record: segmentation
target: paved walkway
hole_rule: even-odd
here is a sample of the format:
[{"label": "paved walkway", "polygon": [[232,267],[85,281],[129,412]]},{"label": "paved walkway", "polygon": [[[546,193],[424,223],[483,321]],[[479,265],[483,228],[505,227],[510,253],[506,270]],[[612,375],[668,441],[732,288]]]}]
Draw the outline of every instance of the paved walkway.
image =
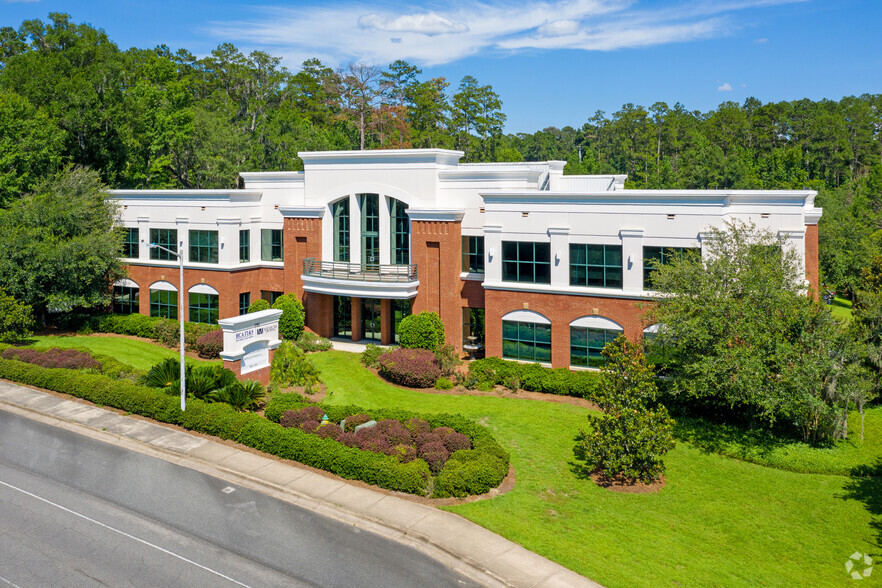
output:
[{"label": "paved walkway", "polygon": [[318,474],[296,464],[262,456],[156,423],[125,416],[86,403],[63,399],[48,393],[0,380],[0,408],[107,442],[229,480],[411,546],[484,585],[546,588],[595,586],[599,585],[455,514],[384,493],[349,484],[345,480]]}]

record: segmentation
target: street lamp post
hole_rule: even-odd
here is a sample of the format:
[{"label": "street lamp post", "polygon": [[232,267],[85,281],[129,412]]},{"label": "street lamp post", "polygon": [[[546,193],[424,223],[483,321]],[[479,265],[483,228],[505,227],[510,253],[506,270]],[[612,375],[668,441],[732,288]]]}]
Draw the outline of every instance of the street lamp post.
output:
[{"label": "street lamp post", "polygon": [[150,243],[147,248],[157,248],[177,257],[179,261],[180,274],[179,297],[180,348],[180,388],[181,410],[184,411],[186,407],[185,363],[185,348],[184,325],[184,288],[183,257],[182,253],[171,250],[163,246],[154,243]]}]

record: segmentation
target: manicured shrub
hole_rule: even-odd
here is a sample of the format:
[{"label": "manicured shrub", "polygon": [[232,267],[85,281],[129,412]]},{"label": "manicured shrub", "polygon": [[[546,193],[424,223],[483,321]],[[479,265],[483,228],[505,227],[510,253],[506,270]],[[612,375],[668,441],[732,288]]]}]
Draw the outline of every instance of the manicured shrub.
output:
[{"label": "manicured shrub", "polygon": [[426,445],[434,443],[442,443],[441,437],[433,432],[424,432],[416,435],[415,442],[418,449],[422,449]]},{"label": "manicured shrub", "polygon": [[374,428],[381,434],[385,436],[391,445],[395,446],[400,445],[410,445],[414,443],[414,439],[412,433],[407,429],[405,425],[398,420],[392,419],[385,419],[378,422]]},{"label": "manicured shrub", "polygon": [[308,433],[314,433],[320,426],[320,421],[316,420],[307,420],[300,425],[300,429]]},{"label": "manicured shrub", "polygon": [[287,410],[297,410],[310,403],[307,399],[301,395],[296,393],[276,393],[270,398],[264,411],[265,418],[277,423],[279,422],[283,412]]},{"label": "manicured shrub", "polygon": [[197,339],[196,346],[196,350],[200,357],[208,359],[215,359],[220,357],[220,354],[223,349],[223,334],[222,330],[216,329],[204,334]]},{"label": "manicured shrub", "polygon": [[467,436],[454,430],[453,432],[443,437],[442,441],[446,449],[451,453],[461,450],[466,450],[471,449],[471,442]]},{"label": "manicured shrub", "polygon": [[251,303],[247,311],[248,314],[262,311],[271,309],[272,307],[269,302],[263,299],[258,299]]},{"label": "manicured shrub", "polygon": [[448,390],[453,388],[453,383],[445,377],[440,377],[435,383],[435,388],[439,390]]},{"label": "manicured shrub", "polygon": [[290,341],[284,341],[275,352],[271,368],[270,379],[273,384],[284,387],[303,386],[308,391],[313,391],[320,383],[319,370],[307,356],[305,352]]},{"label": "manicured shrub", "polygon": [[418,458],[417,451],[413,446],[407,445],[399,445],[395,447],[395,452],[393,455],[402,463],[407,463],[414,460]]},{"label": "manicured shrub", "polygon": [[490,454],[468,450],[455,452],[445,464],[434,483],[434,496],[439,497],[460,497],[483,494],[496,487],[504,480],[508,470],[508,464],[502,460]]},{"label": "manicured shrub", "polygon": [[344,432],[337,436],[336,440],[341,443],[349,447],[357,447],[359,442],[358,437],[354,433],[348,432]]},{"label": "manicured shrub", "polygon": [[432,387],[437,379],[442,375],[433,352],[423,349],[410,349],[400,348],[387,353],[380,357],[379,362],[380,366],[379,371],[382,376],[392,382],[403,386],[419,388],[425,388]]},{"label": "manicured shrub", "polygon": [[345,431],[350,432],[354,432],[356,427],[365,423],[373,419],[367,414],[361,413],[356,414],[345,417],[344,421],[345,427]]},{"label": "manicured shrub", "polygon": [[426,420],[419,418],[411,418],[404,423],[414,436],[414,438],[421,433],[431,433],[431,425]]},{"label": "manicured shrub", "polygon": [[513,390],[518,389],[546,393],[579,397],[591,400],[595,399],[599,381],[599,373],[591,371],[571,371],[566,368],[547,368],[538,364],[524,364],[492,357],[472,361],[469,365],[469,371],[465,383],[467,388],[489,391],[496,385],[501,385]]},{"label": "manicured shrub", "polygon": [[442,441],[447,436],[455,432],[453,428],[444,426],[434,428],[432,432],[439,437]]},{"label": "manicured shrub", "polygon": [[418,314],[404,317],[399,325],[398,330],[400,344],[403,348],[424,349],[436,352],[445,344],[445,336],[443,323],[437,313],[425,311]]},{"label": "manicured shrub", "polygon": [[452,344],[447,343],[440,346],[435,352],[436,360],[441,371],[444,376],[449,376],[453,374],[456,367],[462,364],[462,360]]},{"label": "manicured shrub", "polygon": [[64,349],[52,348],[45,351],[38,351],[33,349],[12,347],[3,351],[0,355],[5,359],[14,359],[47,368],[82,369],[90,369],[101,370],[101,364],[92,357],[89,353],[72,349]]},{"label": "manicured shrub", "polygon": [[326,438],[337,439],[343,432],[342,428],[335,423],[327,423],[320,426],[315,434],[321,438]]},{"label": "manicured shrub", "polygon": [[420,458],[427,462],[431,471],[435,474],[439,472],[449,457],[449,452],[441,442],[428,443],[420,448],[418,453]]},{"label": "manicured shrub", "polygon": [[360,361],[365,367],[372,368],[379,368],[379,359],[383,354],[387,353],[387,350],[376,345],[372,344],[368,344],[360,355]]},{"label": "manicured shrub", "polygon": [[328,351],[332,346],[331,342],[327,339],[319,336],[311,332],[304,330],[296,342],[297,346],[307,353]]},{"label": "manicured shrub", "polygon": [[278,297],[272,305],[272,309],[282,310],[282,314],[279,320],[279,334],[284,339],[292,341],[296,341],[300,336],[304,329],[304,309],[302,304],[295,294],[289,293]]},{"label": "manicured shrub", "polygon": [[299,427],[307,421],[321,421],[325,411],[320,407],[316,405],[311,405],[297,410],[288,410],[283,413],[279,422],[284,428],[295,427]]}]

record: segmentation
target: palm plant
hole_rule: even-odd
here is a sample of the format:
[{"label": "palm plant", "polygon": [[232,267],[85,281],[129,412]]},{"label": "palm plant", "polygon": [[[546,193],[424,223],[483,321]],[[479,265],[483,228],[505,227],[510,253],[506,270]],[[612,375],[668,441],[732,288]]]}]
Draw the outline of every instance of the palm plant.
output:
[{"label": "palm plant", "polygon": [[[159,388],[172,391],[178,388],[180,384],[180,362],[178,359],[170,358],[153,365],[144,378],[144,384],[150,387]],[[189,380],[190,366],[185,366],[186,373],[185,377]]]},{"label": "palm plant", "polygon": [[242,412],[258,408],[264,400],[265,392],[263,385],[256,381],[251,380],[241,381],[237,381],[223,388],[211,392],[206,398],[213,402],[223,402],[228,404],[238,411]]}]

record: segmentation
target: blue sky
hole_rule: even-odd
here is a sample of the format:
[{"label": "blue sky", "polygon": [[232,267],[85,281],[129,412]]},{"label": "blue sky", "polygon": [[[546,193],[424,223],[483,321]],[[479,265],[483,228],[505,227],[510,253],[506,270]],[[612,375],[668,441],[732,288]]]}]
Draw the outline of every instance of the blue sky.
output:
[{"label": "blue sky", "polygon": [[68,12],[74,20],[104,29],[121,48],[166,45],[204,55],[222,42],[231,42],[245,52],[258,48],[283,58],[285,65],[295,72],[304,59],[315,57],[334,67],[356,60],[384,66],[399,58],[421,66],[424,78],[444,76],[454,89],[464,75],[472,75],[498,92],[508,119],[506,132],[532,132],[550,126],[581,126],[599,109],[610,115],[627,102],[648,106],[656,101],[681,102],[690,110],[707,111],[728,100],[742,103],[749,95],[765,101],[830,98],[882,92],[882,2],[873,0],[591,0],[399,2],[348,0],[325,2],[230,0],[154,0],[150,2],[123,0],[58,1],[54,0],[0,0],[0,26],[18,27],[24,19],[48,19],[49,12]]}]

